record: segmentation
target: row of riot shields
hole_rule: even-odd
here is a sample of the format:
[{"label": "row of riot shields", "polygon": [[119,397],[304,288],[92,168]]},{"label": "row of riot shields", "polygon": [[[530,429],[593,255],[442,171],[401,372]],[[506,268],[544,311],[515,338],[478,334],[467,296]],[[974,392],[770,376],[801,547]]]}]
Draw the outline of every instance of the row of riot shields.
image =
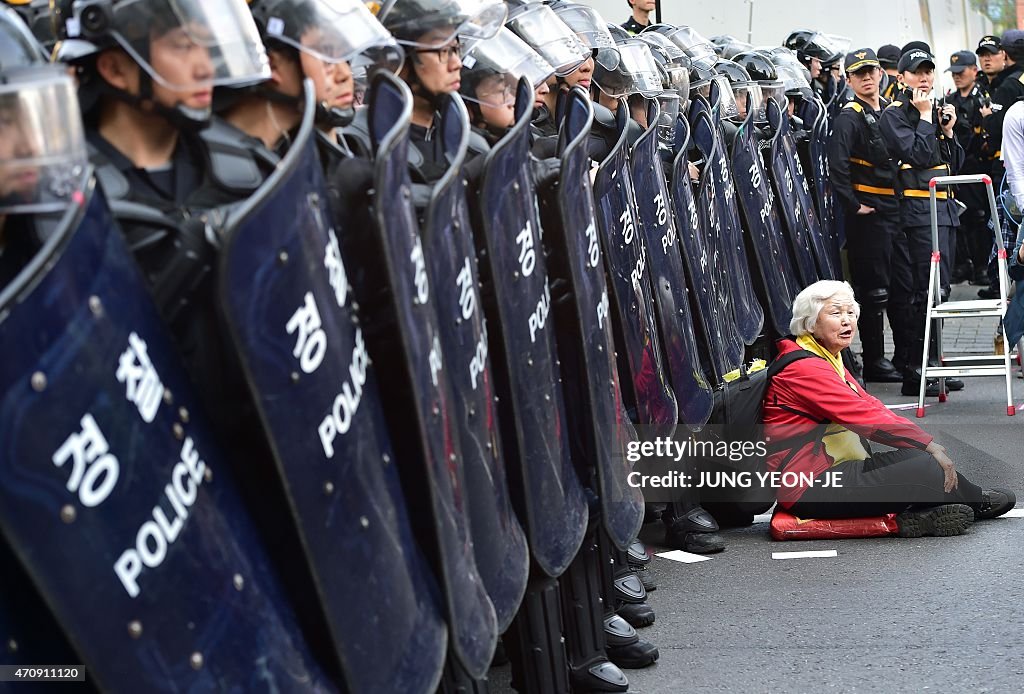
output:
[{"label": "row of riot shields", "polygon": [[[309,89],[304,121],[290,151],[264,186],[211,233],[221,239],[217,286],[220,314],[257,411],[286,503],[279,508],[242,492],[247,469],[212,429],[101,192],[90,182],[32,264],[0,294],[0,411],[0,535],[20,571],[0,596],[0,636],[24,631],[26,604],[52,615],[95,685],[110,692],[237,688],[280,691],[430,692],[443,680],[483,683],[500,634],[515,633],[523,691],[565,691],[580,668],[599,669],[601,614],[611,609],[610,595],[585,595],[600,564],[593,553],[601,545],[626,550],[643,523],[643,498],[628,483],[627,445],[634,439],[702,428],[711,414],[713,389],[761,335],[786,334],[792,297],[803,285],[838,273],[837,254],[779,107],[770,104],[768,133],[757,131],[749,117],[732,144],[725,141],[715,101],[697,98],[675,125],[673,150],[666,155],[658,103],[650,102],[644,133],[630,142],[627,107],[618,108],[615,145],[602,162],[591,162],[586,149],[594,114],[587,94],[575,88],[560,109],[558,180],[538,187],[531,167],[530,84],[519,84],[515,125],[487,154],[478,178],[466,177],[469,117],[457,97],[443,103],[436,131],[450,168],[418,210],[407,164],[412,96],[392,75],[377,75],[368,96],[367,119],[375,156],[365,199],[340,203],[327,186],[316,150]],[[268,522],[294,525],[305,566],[281,566],[259,529]],[[312,577],[313,594],[293,595],[286,577],[300,569]],[[327,630],[312,636],[299,615],[312,604]],[[597,615],[583,626],[568,624],[589,608]],[[700,163],[699,181],[691,182],[689,162]]]}]

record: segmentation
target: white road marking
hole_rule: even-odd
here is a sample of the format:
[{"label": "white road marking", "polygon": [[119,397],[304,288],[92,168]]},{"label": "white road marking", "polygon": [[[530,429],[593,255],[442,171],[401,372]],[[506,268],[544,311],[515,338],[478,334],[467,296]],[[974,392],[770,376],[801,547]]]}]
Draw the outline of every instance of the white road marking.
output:
[{"label": "white road marking", "polygon": [[781,552],[772,552],[772,559],[779,559],[783,560],[788,559],[819,558],[824,558],[837,557],[837,550],[831,550],[807,551]]},{"label": "white road marking", "polygon": [[1012,518],[1024,518],[1024,508],[1014,508],[1007,512],[1003,517]]},{"label": "white road marking", "polygon": [[[916,401],[911,403],[890,405],[886,405],[887,408],[893,411],[898,411],[916,409],[917,405]],[[925,403],[924,407],[927,408],[932,406],[932,403]]]},{"label": "white road marking", "polygon": [[710,560],[710,557],[686,552],[681,550],[674,550],[666,552],[654,554],[656,556],[674,561],[685,563],[695,563]]}]

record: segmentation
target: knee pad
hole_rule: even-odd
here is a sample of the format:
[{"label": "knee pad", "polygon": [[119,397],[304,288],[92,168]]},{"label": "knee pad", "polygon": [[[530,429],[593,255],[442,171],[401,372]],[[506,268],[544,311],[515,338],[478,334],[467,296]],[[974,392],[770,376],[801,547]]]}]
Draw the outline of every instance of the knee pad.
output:
[{"label": "knee pad", "polygon": [[889,293],[887,288],[875,288],[863,292],[862,304],[867,308],[884,309],[888,303],[889,297]]}]

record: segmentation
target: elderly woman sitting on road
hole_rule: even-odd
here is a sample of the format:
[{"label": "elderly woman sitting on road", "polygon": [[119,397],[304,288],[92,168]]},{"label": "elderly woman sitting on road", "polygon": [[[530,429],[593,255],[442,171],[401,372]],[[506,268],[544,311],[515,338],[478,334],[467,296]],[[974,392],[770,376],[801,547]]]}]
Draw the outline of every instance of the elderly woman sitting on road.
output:
[{"label": "elderly woman sitting on road", "polygon": [[[984,491],[957,472],[943,447],[914,423],[891,412],[877,399],[864,391],[844,366],[839,352],[852,344],[860,311],[849,283],[823,280],[804,288],[794,301],[791,329],[795,336],[778,341],[780,356],[801,349],[815,355],[795,361],[771,379],[764,405],[765,432],[769,447],[768,470],[796,473],[802,484],[779,488],[777,496],[780,507],[799,517],[829,519],[897,514],[900,537],[961,535],[973,520],[994,518],[1015,507],[1015,494],[1003,489]],[[826,473],[841,472],[841,487],[813,484]],[[867,439],[892,447],[897,450],[872,454]]]}]

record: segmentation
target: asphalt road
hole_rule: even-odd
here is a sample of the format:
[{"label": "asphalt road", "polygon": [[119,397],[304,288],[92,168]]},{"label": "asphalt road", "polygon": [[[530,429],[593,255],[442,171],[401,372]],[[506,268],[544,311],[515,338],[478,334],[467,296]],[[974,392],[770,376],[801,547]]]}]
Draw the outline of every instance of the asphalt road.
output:
[{"label": "asphalt road", "polygon": [[[771,541],[766,518],[750,527],[725,531],[727,550],[707,561],[687,564],[656,557],[652,565],[659,588],[648,596],[658,622],[639,633],[660,648],[660,661],[648,669],[627,671],[633,693],[654,694],[701,692],[1024,692],[1024,579],[1024,518],[1005,518],[976,523],[966,535],[952,538],[892,538],[789,542]],[[1000,486],[1016,490],[1024,507],[1024,380],[1014,378],[1014,399],[1021,413],[1007,418],[1002,379],[976,378],[942,405],[933,400],[920,424],[937,436],[963,474],[983,487]],[[835,558],[773,560],[773,551],[836,550]],[[897,385],[876,385],[872,391],[887,404],[910,404]],[[649,524],[641,535],[653,552],[662,551],[660,527]],[[492,670],[492,692],[508,692],[508,666]]]}]

